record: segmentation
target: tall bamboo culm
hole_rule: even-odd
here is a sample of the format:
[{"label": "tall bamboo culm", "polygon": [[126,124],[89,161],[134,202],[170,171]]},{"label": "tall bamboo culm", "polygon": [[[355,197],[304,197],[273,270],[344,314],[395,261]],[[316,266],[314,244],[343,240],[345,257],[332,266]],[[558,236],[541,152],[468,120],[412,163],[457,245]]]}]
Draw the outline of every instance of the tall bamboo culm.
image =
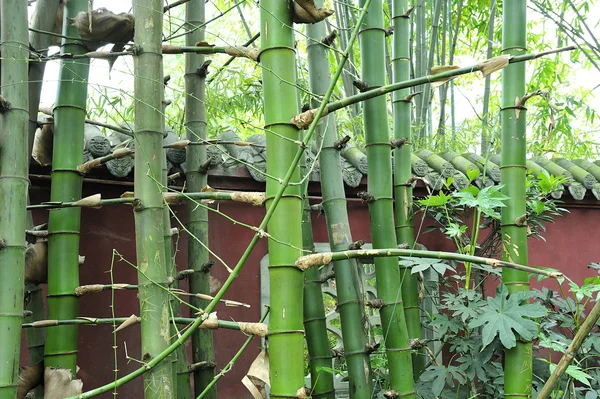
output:
[{"label": "tall bamboo culm", "polygon": [[[82,177],[76,167],[83,161],[84,123],[86,115],[87,81],[89,70],[89,60],[84,59],[72,60],[64,60],[60,61],[59,83],[56,104],[54,111],[54,137],[51,188],[51,201],[74,201],[81,198],[82,190]],[[79,299],[73,292],[79,285],[80,208],[50,209],[48,225],[48,293],[47,297],[48,317],[54,319],[73,319],[78,317]],[[45,367],[54,367],[68,369],[75,375],[78,337],[78,326],[55,326],[48,328],[44,356]],[[71,38],[79,38],[77,29],[68,22],[68,18],[73,18],[81,11],[87,11],[88,4],[87,0],[73,0],[66,3],[63,21],[63,34]],[[87,52],[87,48],[75,39],[62,39],[61,53],[82,54]]]},{"label": "tall bamboo culm", "polygon": [[[302,215],[301,188],[298,184],[287,187],[267,226],[268,233],[277,240],[268,240],[270,290],[269,349],[271,398],[284,398],[295,397],[304,384],[303,361],[304,334],[303,329],[303,273],[294,266],[302,245],[301,219]],[[289,122],[299,109],[295,84],[296,74],[296,61],[292,23],[292,15],[287,3],[280,0],[262,0],[260,18],[261,26],[261,57],[264,98],[264,116],[267,152],[267,174],[283,179],[296,156],[299,147],[293,142],[300,139],[299,131]],[[269,211],[273,198],[281,186],[279,180],[267,179],[266,190],[266,207]],[[299,182],[299,169],[295,169],[291,182]]]},{"label": "tall bamboo culm", "polygon": [[[204,267],[209,259],[208,251],[202,245],[208,245],[208,209],[188,201],[188,222],[187,227],[190,233],[197,237],[188,239],[188,267],[196,271],[190,278],[190,292],[195,293],[210,294],[210,269]],[[203,65],[206,56],[192,53],[186,53],[186,73],[185,77],[186,93],[185,123],[187,138],[194,143],[206,139],[205,85],[206,72],[197,73],[198,68]],[[207,362],[205,367],[196,368],[193,374],[195,394],[199,395],[214,377],[214,369],[215,365],[213,337],[212,331],[198,329],[192,336],[192,362],[196,364],[202,362]],[[187,184],[190,192],[200,192],[207,184],[207,173],[200,168],[206,161],[206,146],[187,146],[187,163],[188,171],[186,175]],[[205,8],[203,0],[192,0],[186,6],[186,28],[190,31],[203,24],[205,19]],[[186,45],[193,46],[198,42],[204,41],[204,28],[189,33],[186,37]],[[192,304],[197,307],[204,308],[208,302],[198,298],[192,298]],[[215,385],[204,397],[210,399],[216,399],[217,390]]]},{"label": "tall bamboo culm", "polygon": [[[134,196],[140,201],[134,208],[136,239],[136,250],[138,271],[138,284],[141,320],[141,352],[143,361],[149,361],[169,346],[171,338],[169,322],[169,297],[163,289],[155,284],[167,285],[167,260],[165,256],[163,198],[160,184],[162,171],[164,114],[163,113],[162,33],[163,2],[159,0],[150,0],[140,4],[134,3],[134,14],[136,23],[134,40],[141,50],[134,58],[135,134],[136,144]],[[166,359],[144,375],[144,398],[174,398],[173,363]]]},{"label": "tall bamboo culm", "polygon": [[[29,100],[29,134],[28,155],[32,152],[34,135],[38,125],[37,116],[42,85],[46,62],[29,62],[29,82],[28,86]],[[35,4],[35,11],[31,18],[31,27],[43,31],[51,31],[56,21],[56,16],[59,5],[56,0],[38,0]],[[42,286],[32,284],[25,287],[29,298],[25,309],[32,312],[30,316],[26,317],[25,322],[33,322],[45,319]],[[45,329],[27,329],[26,334],[31,364],[36,364],[43,361],[44,345],[46,333]],[[50,46],[52,37],[32,30],[29,34],[29,44],[41,55],[47,55],[46,49]],[[33,228],[33,219],[30,211],[28,211],[28,217],[27,228]],[[43,396],[43,387],[39,386],[36,390],[37,395]]]},{"label": "tall bamboo culm", "polygon": [[[370,399],[373,391],[371,370],[367,348],[367,337],[364,321],[364,300],[360,295],[361,291],[358,279],[358,263],[354,260],[342,260],[334,262],[338,307],[341,323],[346,364],[348,368],[350,397],[354,399]],[[332,251],[346,250],[353,241],[350,230],[342,172],[340,150],[334,146],[337,139],[336,123],[334,113],[324,117],[316,132],[318,143],[321,149],[320,161],[322,195],[330,246]],[[310,89],[315,95],[322,96],[330,83],[330,69],[328,59],[329,49],[321,42],[326,35],[325,21],[307,26],[308,41],[307,48]],[[315,1],[317,7],[321,7],[323,2]],[[313,103],[311,107],[318,107],[319,103]],[[311,273],[314,268],[306,271]]]},{"label": "tall bamboo culm", "polygon": [[0,49],[2,56],[0,77],[2,82],[1,96],[11,103],[11,109],[0,115],[0,274],[0,338],[0,398],[14,398],[16,394],[20,354],[21,326],[23,319],[23,311],[26,211],[26,202],[28,186],[27,170],[29,161],[27,140],[28,122],[27,62],[28,56],[27,14],[27,0],[1,0],[0,5]]},{"label": "tall bamboo culm", "polygon": [[[504,260],[526,265],[528,261],[527,240],[527,224],[518,222],[526,212],[525,198],[526,194],[526,111],[524,107],[518,108],[515,104],[525,93],[525,62],[510,65],[503,69],[502,77],[501,140],[502,151],[501,182],[503,186],[503,193],[507,196],[506,207],[502,208],[502,255]],[[532,374],[532,350],[531,343],[525,343],[518,340],[516,347],[505,352],[505,363],[504,389],[506,398],[529,398],[531,394]],[[526,53],[526,2],[518,0],[503,0],[503,37],[502,42],[503,54],[520,55]],[[504,268],[502,275],[504,284],[508,287],[509,293],[529,290],[528,273]]]},{"label": "tall bamboo culm", "polygon": [[[369,178],[368,183],[368,201],[373,249],[396,247],[392,191],[391,149],[387,113],[386,98],[381,96],[364,102],[364,127],[368,161]],[[397,258],[380,258],[375,260],[377,296],[385,303],[380,311],[389,369],[390,388],[404,398],[414,398],[414,393],[411,351],[403,307],[401,291],[401,279]],[[360,34],[360,42],[362,66],[362,77],[369,87],[383,86],[385,82],[384,50],[385,36],[382,0],[376,0],[371,3]],[[364,0],[359,3],[364,5]]]},{"label": "tall bamboo culm", "polygon": [[[412,141],[412,125],[411,120],[412,102],[409,98],[410,88],[392,92],[392,101],[394,124],[394,139],[404,140],[403,144],[394,151],[394,169],[395,227],[397,244],[405,244],[414,249],[413,193],[411,181],[412,175],[411,167]],[[394,29],[392,58],[393,78],[394,83],[410,80],[410,23],[409,6],[407,0],[392,0],[392,21]],[[401,268],[402,296],[409,337],[413,339],[422,339],[421,329],[418,286],[417,275],[412,275],[410,269]],[[413,368],[415,376],[419,376],[425,365],[425,359],[423,353],[419,352],[413,356]]]},{"label": "tall bamboo culm", "polygon": [[[304,325],[306,333],[306,339],[309,355],[309,362],[311,377],[311,397],[317,399],[321,398],[330,399],[335,399],[333,375],[332,353],[327,332],[327,326],[319,268],[315,267],[304,272]],[[314,253],[315,249],[311,218],[311,210],[308,195],[308,178],[303,186],[302,238],[304,253]],[[304,177],[307,173],[306,158],[304,155],[301,161],[301,172]]]}]

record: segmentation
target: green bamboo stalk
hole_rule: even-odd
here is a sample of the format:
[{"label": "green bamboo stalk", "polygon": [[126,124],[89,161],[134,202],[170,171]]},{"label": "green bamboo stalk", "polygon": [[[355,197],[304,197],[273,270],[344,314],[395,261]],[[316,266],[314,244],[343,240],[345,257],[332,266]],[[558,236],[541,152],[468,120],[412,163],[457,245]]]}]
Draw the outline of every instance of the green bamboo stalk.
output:
[{"label": "green bamboo stalk", "polygon": [[546,382],[536,398],[542,399],[549,399],[555,387],[559,384],[561,377],[567,369],[569,365],[575,357],[577,352],[600,318],[600,302],[596,302],[589,314],[586,318],[567,349],[550,377]]},{"label": "green bamboo stalk", "polygon": [[[387,248],[396,246],[396,236],[394,230],[393,189],[392,184],[391,151],[387,113],[386,98],[381,96],[364,102],[364,129],[365,133],[369,174],[368,185],[368,192],[373,198],[369,203],[372,242],[373,248]],[[388,361],[390,388],[403,398],[414,398],[413,373],[409,335],[404,314],[401,287],[401,277],[397,260],[393,258],[376,258],[375,262],[377,295],[384,303],[380,313]],[[383,4],[381,0],[371,2],[360,35],[360,43],[362,66],[362,78],[370,87],[381,86],[385,84],[384,50],[385,32],[383,28]],[[360,5],[365,3],[361,0]]]},{"label": "green bamboo stalk", "polygon": [[[356,95],[326,104],[323,116],[348,106],[399,90],[437,81],[448,80],[448,78],[481,71],[490,65],[489,60],[484,60],[483,62],[469,66],[451,70],[433,75],[429,75],[383,86],[372,88]],[[574,50],[574,45],[537,53],[513,56],[508,60],[509,64],[521,63],[527,61],[534,60],[544,56]],[[293,122],[298,128],[305,129],[310,125],[315,115],[316,110],[312,109],[305,112],[294,117]]]},{"label": "green bamboo stalk", "polygon": [[[144,363],[150,361],[167,348],[171,342],[169,320],[169,294],[156,284],[167,285],[167,261],[165,255],[163,198],[161,185],[157,184],[161,180],[164,152],[162,148],[164,123],[163,105],[162,38],[162,0],[150,0],[141,5],[134,4],[134,14],[136,22],[134,42],[142,49],[134,58],[135,129],[136,145],[135,170],[135,196],[139,201],[134,208],[138,273],[138,284],[141,318],[141,348]],[[160,363],[144,376],[144,398],[174,398],[173,373],[172,365],[169,361]]]},{"label": "green bamboo stalk", "polygon": [[[51,190],[51,201],[58,202],[77,200],[81,198],[82,178],[76,168],[83,160],[84,122],[86,114],[87,80],[89,69],[89,61],[62,60],[59,78],[59,84],[56,105],[54,112],[54,136]],[[79,302],[73,291],[79,284],[79,252],[80,208],[53,209],[49,212],[48,231],[48,319],[71,319],[77,317],[79,309]],[[78,335],[78,326],[58,326],[47,329],[47,333],[44,358],[46,367],[56,367],[68,369],[75,376]],[[88,51],[81,42],[65,38],[60,53],[81,54]],[[65,18],[73,18],[78,12],[87,10],[87,0],[74,0],[65,5]],[[63,23],[63,34],[74,38],[78,37],[77,28],[68,23]]]},{"label": "green bamboo stalk", "polygon": [[292,178],[297,172],[297,166],[308,143],[312,138],[318,122],[325,110],[325,105],[330,99],[333,94],[335,86],[341,74],[349,53],[357,36],[369,6],[372,0],[366,0],[355,25],[348,44],[337,66],[331,82],[323,98],[322,103],[315,113],[315,120],[310,125],[302,140],[290,165],[281,181],[281,184],[273,198],[271,205],[266,211],[265,216],[257,228],[257,233],[252,239],[227,279],[223,284],[221,288],[206,307],[203,314],[194,321],[177,340],[154,358],[132,372],[116,380],[72,398],[66,399],[87,399],[112,390],[129,382],[137,377],[145,374],[151,370],[187,340],[200,326],[207,318],[238,276],[259,240],[264,235],[260,233],[265,230],[285,192]]},{"label": "green bamboo stalk", "polygon": [[[527,224],[516,222],[526,214],[526,109],[515,105],[518,99],[525,95],[525,64],[513,64],[503,69],[502,76],[501,122],[502,126],[501,143],[501,182],[503,186],[502,193],[508,197],[506,204],[501,213],[502,255],[504,260],[524,264],[528,263]],[[518,341],[515,348],[505,350],[504,373],[504,398],[531,398],[532,370],[532,347],[530,342]],[[527,25],[526,2],[518,0],[503,0],[503,9],[502,54],[521,55],[527,51],[527,42],[526,31]],[[529,290],[529,277],[526,272],[508,269],[503,269],[503,283],[508,287],[509,293]]]},{"label": "green bamboo stalk", "polygon": [[553,278],[558,278],[563,277],[563,273],[524,265],[495,259],[468,255],[450,252],[401,249],[393,248],[389,248],[362,250],[349,250],[337,252],[324,252],[316,254],[302,256],[296,261],[296,265],[302,270],[306,270],[317,265],[323,265],[340,260],[360,258],[365,262],[371,262],[372,258],[385,257],[399,257],[397,256],[431,259],[452,260],[462,262],[467,262],[486,265],[496,268],[508,269],[528,273],[537,274]]},{"label": "green bamboo stalk", "polygon": [[[187,139],[193,142],[201,142],[207,139],[206,128],[205,91],[206,73],[196,73],[199,67],[205,63],[204,55],[188,53],[186,57],[186,72],[185,79],[186,91],[185,122]],[[187,229],[198,239],[188,240],[188,267],[197,271],[190,278],[190,292],[195,293],[210,294],[210,268],[202,268],[209,261],[209,252],[200,244],[209,242],[208,210],[189,201],[188,206],[188,218]],[[213,379],[215,374],[215,364],[213,336],[212,332],[199,330],[192,337],[192,363],[207,362],[208,367],[195,369],[193,374],[195,396],[199,395]],[[186,164],[187,170],[186,179],[189,190],[199,192],[207,186],[207,174],[200,169],[207,159],[207,151],[206,146],[187,146]],[[186,6],[186,28],[190,32],[186,37],[186,44],[191,47],[197,42],[204,41],[205,32],[203,28],[195,29],[195,27],[202,26],[205,21],[205,4],[203,0],[192,0]],[[198,298],[192,298],[192,304],[197,307],[204,308],[208,302]],[[205,398],[216,399],[217,395],[216,386],[205,394]]]},{"label": "green bamboo stalk", "polygon": [[[392,93],[392,102],[394,122],[394,138],[406,142],[394,150],[394,169],[395,231],[397,243],[408,245],[411,249],[415,245],[413,212],[412,173],[412,125],[411,121],[412,101],[408,99],[410,94],[410,89],[404,89]],[[410,79],[410,41],[409,33],[411,20],[407,13],[409,9],[408,0],[394,0],[392,4],[392,23],[394,28],[392,65],[393,69],[393,83]],[[409,269],[401,266],[402,297],[409,339],[422,339],[418,284],[417,275],[411,274]],[[418,379],[425,366],[426,359],[423,351],[418,351],[412,355],[414,377]],[[429,106],[428,95],[422,103],[422,111],[426,112]],[[439,18],[439,8],[440,0],[436,8]]]},{"label": "green bamboo stalk", "polygon": [[2,83],[1,96],[11,104],[11,108],[0,115],[1,132],[0,137],[0,148],[2,152],[0,159],[0,208],[0,268],[2,275],[0,279],[0,335],[2,339],[0,346],[0,397],[12,398],[16,396],[20,355],[21,330],[19,326],[23,320],[24,271],[25,253],[26,204],[28,185],[28,144],[26,140],[29,116],[28,109],[27,66],[28,50],[27,23],[27,2],[23,0],[1,0],[0,32],[2,57],[0,76]]},{"label": "green bamboo stalk", "polygon": [[[185,347],[180,346],[171,355],[171,361],[173,377],[173,397],[180,399],[191,399],[190,375],[186,356]],[[163,210],[164,230],[163,238],[167,272],[168,277],[173,281],[172,287],[176,289],[180,286],[177,278],[177,269],[172,247],[173,243],[172,236],[170,210],[169,206],[164,206]],[[166,191],[167,193],[168,175],[168,168],[167,155],[168,149],[164,148],[161,160],[161,183],[163,187],[163,198]],[[170,311],[169,315],[173,317],[181,317],[182,312],[180,303],[175,295],[170,295],[169,300]],[[180,331],[176,323],[172,321],[170,328],[171,336],[175,337],[179,335]],[[163,129],[165,129],[164,118],[163,119]]]},{"label": "green bamboo stalk", "polygon": [[[294,257],[298,256],[302,243],[301,224],[302,210],[300,185],[286,187],[284,193],[267,226],[269,234],[280,241],[268,240],[271,310],[269,318],[269,350],[271,398],[295,397],[304,384],[303,367],[303,274],[293,267]],[[284,177],[298,150],[293,140],[299,140],[299,130],[289,122],[299,108],[296,89],[293,84],[296,79],[296,65],[292,16],[287,3],[276,0],[261,1],[260,21],[261,25],[261,57],[264,98],[264,120],[266,128],[267,157],[267,174],[280,178]],[[274,206],[273,198],[282,184],[276,180],[268,179],[266,185],[266,209]],[[291,182],[299,181],[299,169],[291,175]]]},{"label": "green bamboo stalk", "polygon": [[[369,356],[367,350],[367,335],[364,322],[364,299],[359,295],[361,291],[358,275],[358,263],[350,260],[343,260],[334,263],[338,309],[340,317],[345,358],[348,369],[350,398],[356,399],[371,399],[373,390]],[[353,242],[349,223],[341,165],[344,155],[355,159],[357,167],[361,165],[366,173],[367,167],[367,158],[358,148],[348,145],[340,151],[335,145],[337,138],[335,115],[328,115],[317,130],[317,146],[322,149],[319,159],[321,170],[321,188],[323,199],[323,207],[327,223],[329,241],[331,249],[335,251],[344,250]],[[322,40],[325,33],[325,22],[307,26],[309,38],[307,50],[309,66],[309,81],[311,91],[318,96],[322,96],[331,83],[328,59],[328,49],[323,45]],[[319,106],[318,102],[314,98],[312,106]],[[313,272],[307,271],[304,275],[309,276]]]},{"label": "green bamboo stalk", "polygon": [[[330,349],[321,284],[320,273],[316,267],[304,273],[304,324],[309,355],[309,361],[311,376],[311,398],[335,398],[333,375],[332,353]],[[307,194],[308,184],[308,179],[306,179],[303,188],[302,238],[303,248],[306,253],[314,253],[315,249],[314,245],[311,218],[311,209]],[[307,174],[306,157],[301,160],[301,175]],[[321,7],[317,1],[317,7]]]}]

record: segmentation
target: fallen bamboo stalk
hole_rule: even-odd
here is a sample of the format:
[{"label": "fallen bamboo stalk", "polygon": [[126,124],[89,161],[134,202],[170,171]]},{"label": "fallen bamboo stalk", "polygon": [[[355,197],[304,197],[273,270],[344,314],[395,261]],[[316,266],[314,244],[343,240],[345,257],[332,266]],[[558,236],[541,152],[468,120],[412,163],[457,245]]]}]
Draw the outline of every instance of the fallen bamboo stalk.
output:
[{"label": "fallen bamboo stalk", "polygon": [[387,257],[406,257],[436,259],[449,260],[479,264],[484,264],[496,268],[510,268],[536,274],[544,275],[548,277],[557,278],[563,277],[563,273],[545,270],[495,259],[448,252],[415,250],[391,248],[389,249],[351,250],[336,252],[326,252],[307,255],[300,257],[296,262],[296,266],[303,271],[315,266],[328,264],[333,261],[356,258]]}]

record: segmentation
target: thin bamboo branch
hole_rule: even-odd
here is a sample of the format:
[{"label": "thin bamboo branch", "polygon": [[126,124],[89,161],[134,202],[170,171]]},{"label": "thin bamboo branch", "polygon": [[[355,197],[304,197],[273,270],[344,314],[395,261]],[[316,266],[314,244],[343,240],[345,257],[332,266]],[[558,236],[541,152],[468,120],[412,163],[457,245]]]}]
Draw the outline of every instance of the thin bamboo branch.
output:
[{"label": "thin bamboo branch", "polygon": [[435,259],[450,260],[487,265],[496,268],[507,268],[545,276],[553,278],[560,278],[565,276],[560,272],[546,270],[491,258],[487,258],[456,253],[437,251],[428,251],[404,249],[391,248],[389,249],[352,250],[337,252],[326,252],[302,256],[296,261],[296,265],[299,269],[304,270],[317,265],[324,265],[337,260],[359,258],[386,257],[409,257]]},{"label": "thin bamboo branch", "polygon": [[[167,204],[180,204],[190,200],[228,200],[251,204],[255,206],[263,206],[265,194],[261,192],[208,192],[188,193],[167,192],[163,193],[163,198]],[[77,207],[98,208],[106,205],[123,204],[134,204],[139,200],[133,197],[133,192],[125,192],[121,198],[107,199],[101,199],[100,194],[93,195],[78,201],[68,202],[50,202],[27,206],[27,210],[42,209],[56,209]]]},{"label": "thin bamboo branch", "polygon": [[[477,64],[448,71],[433,75],[429,75],[368,90],[353,96],[337,101],[328,103],[323,111],[321,117],[330,113],[353,104],[387,94],[397,90],[413,87],[424,84],[447,80],[450,78],[483,70],[491,62],[495,61],[500,58],[496,57]],[[537,53],[527,54],[519,56],[512,56],[508,61],[509,64],[519,63],[536,59],[551,54],[574,50],[576,46],[569,46]],[[294,117],[291,122],[299,128],[304,129],[310,125],[316,116],[316,109],[311,109]]]},{"label": "thin bamboo branch", "polygon": [[[242,346],[230,361],[213,379],[204,389],[198,396],[196,399],[200,399],[204,397],[219,380],[228,372],[232,369],[235,363],[244,352],[252,341],[255,336],[249,336]],[[259,322],[261,325],[264,321],[269,313],[268,307],[265,313],[264,313]]]},{"label": "thin bamboo branch", "polygon": [[182,5],[190,1],[191,0],[179,0],[164,6],[163,11],[165,13],[166,13],[173,8],[178,7],[176,6]]},{"label": "thin bamboo branch", "polygon": [[594,306],[575,335],[571,343],[564,353],[552,374],[546,382],[536,398],[541,399],[549,399],[555,387],[559,384],[561,377],[566,371],[569,365],[573,360],[582,344],[588,337],[590,333],[600,318],[600,301],[594,304]]},{"label": "thin bamboo branch", "polygon": [[[101,325],[130,322],[134,324],[141,322],[141,317],[133,315],[129,317],[102,318],[90,317],[78,317],[77,319],[61,320],[41,320],[29,323],[22,323],[22,329],[41,328],[46,328],[61,325],[88,325],[92,326]],[[214,314],[206,320],[200,325],[199,329],[224,329],[241,331],[245,334],[263,337],[268,336],[268,329],[267,324],[250,322],[239,322],[220,320],[217,319],[215,314]],[[187,325],[194,323],[197,319],[195,318],[175,317],[171,317],[169,320],[178,324]]]}]

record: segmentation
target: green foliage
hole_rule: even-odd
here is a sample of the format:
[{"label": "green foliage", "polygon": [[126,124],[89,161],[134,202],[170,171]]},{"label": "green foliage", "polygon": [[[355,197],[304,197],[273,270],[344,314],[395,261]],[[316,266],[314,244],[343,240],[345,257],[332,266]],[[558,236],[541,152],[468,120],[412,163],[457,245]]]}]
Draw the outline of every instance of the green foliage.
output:
[{"label": "green foliage", "polygon": [[517,292],[509,296],[508,291],[504,285],[495,297],[488,297],[486,305],[480,308],[480,314],[469,323],[469,328],[475,328],[483,326],[482,333],[482,343],[484,347],[489,346],[497,335],[504,347],[510,349],[516,346],[517,338],[527,341],[531,341],[537,332],[537,323],[531,320],[532,318],[541,317],[546,315],[546,309],[541,305],[537,303],[533,304],[523,303],[533,295],[529,292]]}]

